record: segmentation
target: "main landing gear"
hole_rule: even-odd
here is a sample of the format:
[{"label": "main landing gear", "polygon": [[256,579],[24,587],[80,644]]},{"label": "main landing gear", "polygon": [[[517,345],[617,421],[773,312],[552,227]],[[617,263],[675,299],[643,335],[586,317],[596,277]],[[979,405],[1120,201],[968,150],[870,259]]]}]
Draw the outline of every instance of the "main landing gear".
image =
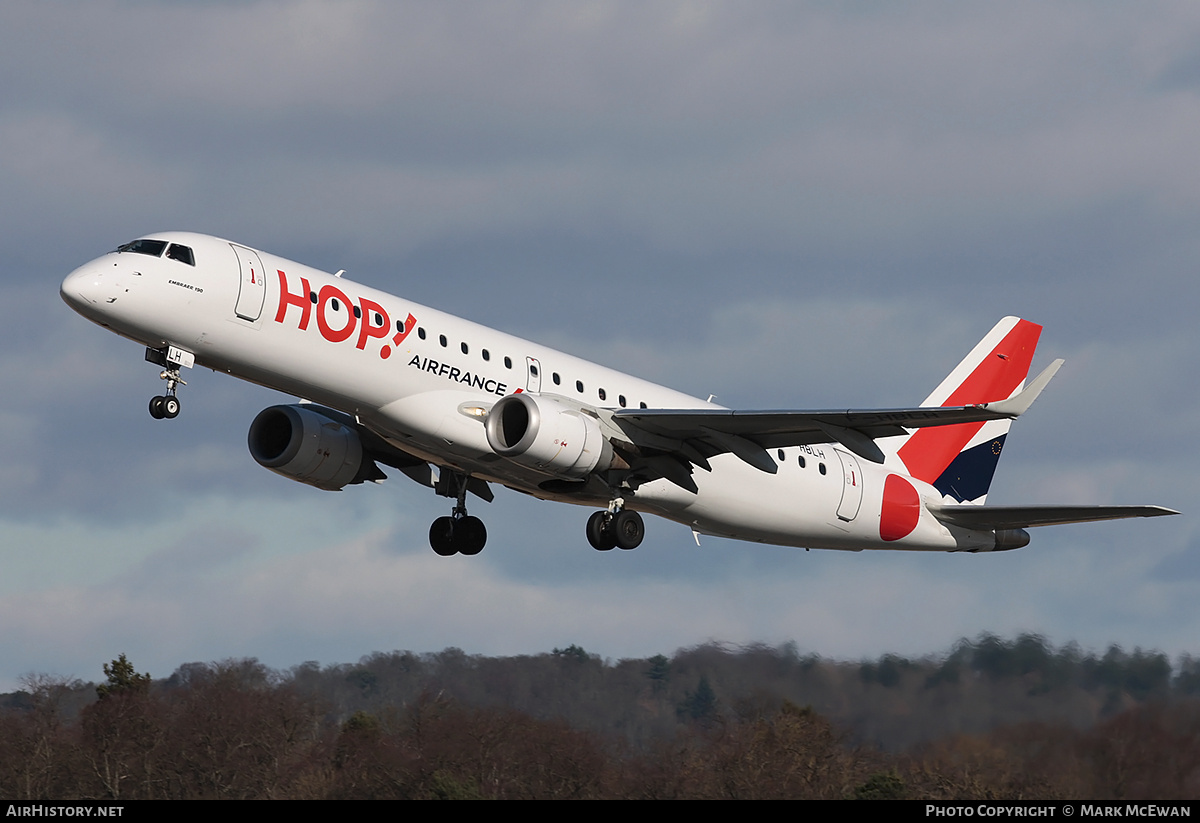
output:
[{"label": "main landing gear", "polygon": [[479,554],[485,546],[487,535],[485,526],[479,518],[468,515],[465,504],[465,497],[467,490],[467,475],[443,469],[435,489],[439,495],[457,497],[451,516],[438,517],[431,526],[429,533],[429,541],[434,552],[442,557],[460,554],[471,556]]},{"label": "main landing gear", "polygon": [[637,548],[644,538],[645,530],[643,519],[638,512],[624,508],[624,501],[618,497],[607,509],[593,513],[587,523],[586,532],[589,543],[598,551],[607,551],[617,547],[625,550],[631,550]]}]

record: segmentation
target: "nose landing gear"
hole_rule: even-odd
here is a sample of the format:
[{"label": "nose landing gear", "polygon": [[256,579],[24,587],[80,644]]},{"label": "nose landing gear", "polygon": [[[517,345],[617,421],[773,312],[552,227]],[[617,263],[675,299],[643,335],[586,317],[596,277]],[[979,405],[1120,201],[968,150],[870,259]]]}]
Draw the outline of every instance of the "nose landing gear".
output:
[{"label": "nose landing gear", "polygon": [[165,349],[155,349],[147,347],[146,352],[146,360],[165,367],[159,378],[167,381],[167,394],[153,397],[149,403],[149,414],[156,419],[173,419],[179,415],[182,406],[176,393],[178,386],[187,385],[181,377],[180,371],[181,367],[192,367],[195,358],[191,353],[172,347]]},{"label": "nose landing gear", "polygon": [[165,396],[156,396],[151,399],[149,403],[149,411],[152,417],[156,419],[172,419],[178,416],[181,407],[178,397],[173,394],[169,394]]}]

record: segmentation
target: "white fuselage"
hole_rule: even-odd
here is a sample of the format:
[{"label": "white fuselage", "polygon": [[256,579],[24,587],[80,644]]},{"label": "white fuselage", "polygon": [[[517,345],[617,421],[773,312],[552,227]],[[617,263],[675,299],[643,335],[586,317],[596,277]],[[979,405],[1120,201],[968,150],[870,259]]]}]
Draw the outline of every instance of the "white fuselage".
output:
[{"label": "white fuselage", "polygon": [[[540,497],[594,506],[608,504],[605,494],[546,491],[546,475],[495,454],[480,419],[493,402],[516,391],[555,396],[596,408],[716,409],[714,404],[537,344],[269,254],[205,235],[165,233],[152,236],[194,249],[195,263],[136,253],[111,253],[81,266],[64,280],[61,293],[75,311],[119,334],[155,349],[173,346],[195,355],[195,363],[351,414],[398,449],[430,462]],[[770,475],[728,452],[711,458],[711,471],[694,471],[695,493],[664,479],[643,483],[624,497],[627,507],[678,521],[701,533],[790,546],[846,549],[991,550],[994,534],[944,526],[927,509],[942,499],[933,486],[908,476],[891,457],[883,466],[854,457],[836,443],[770,450],[779,470]],[[883,488],[899,475],[916,496],[905,511],[916,521],[903,536],[888,539]]]}]

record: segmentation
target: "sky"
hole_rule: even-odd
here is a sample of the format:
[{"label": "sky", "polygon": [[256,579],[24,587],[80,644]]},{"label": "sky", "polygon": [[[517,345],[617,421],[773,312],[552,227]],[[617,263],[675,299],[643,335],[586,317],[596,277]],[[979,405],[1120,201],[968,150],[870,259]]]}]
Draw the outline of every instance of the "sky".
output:
[{"label": "sky", "polygon": [[[1196,524],[1200,277],[1200,7],[1193,3],[645,3],[155,2],[12,0],[0,5],[0,577],[0,692],[33,672],[95,680],[119,653],[159,678],[186,662],[255,657],[272,667],[353,662],[372,651],[462,649],[474,655],[535,654],[574,643],[616,661],[708,642],[783,644],[837,659],[944,652],[958,637],[1037,631],[1055,643],[1200,654],[1200,532]],[[692,536],[687,527],[650,517],[637,551],[596,553],[583,536],[588,509],[536,501],[506,490],[474,508],[491,535],[481,556],[437,558],[427,546],[427,527],[450,503],[398,474],[383,484],[325,493],[262,470],[244,440],[254,414],[286,396],[200,369],[187,373],[180,418],[155,422],[145,406],[163,387],[140,347],[87,322],[61,302],[57,286],[70,270],[132,238],[169,228],[215,234],[371,285],[739,409],[915,406],[1001,316],[1016,314],[1045,326],[1034,370],[1061,356],[1067,365],[1010,435],[989,503],[1153,503],[1182,510],[1182,517],[1037,529],[1025,550],[987,555],[813,552]]]}]

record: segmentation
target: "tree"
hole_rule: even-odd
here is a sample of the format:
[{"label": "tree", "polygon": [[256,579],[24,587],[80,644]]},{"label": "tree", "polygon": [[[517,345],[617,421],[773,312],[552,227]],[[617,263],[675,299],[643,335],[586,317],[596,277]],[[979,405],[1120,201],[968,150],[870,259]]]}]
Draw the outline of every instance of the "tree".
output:
[{"label": "tree", "polygon": [[582,663],[585,663],[591,660],[592,656],[581,647],[575,644],[572,644],[564,649],[554,648],[551,654],[560,659],[575,660]]},{"label": "tree", "polygon": [[161,704],[150,696],[151,676],[138,673],[123,653],[112,664],[102,666],[108,681],[95,687],[99,700],[84,711],[82,718],[82,749],[99,784],[99,795],[111,799],[149,797],[152,785],[157,778],[157,753],[165,734],[166,722]]},{"label": "tree", "polygon": [[656,695],[665,688],[670,676],[670,660],[661,654],[648,658],[649,668],[645,676],[652,681],[652,689]]},{"label": "tree", "polygon": [[123,652],[111,665],[103,664],[103,670],[108,682],[97,686],[96,690],[98,697],[102,700],[115,694],[132,693],[144,693],[148,690],[152,680],[148,673],[142,674],[137,673],[133,664],[128,661],[126,656]]},{"label": "tree", "polygon": [[706,676],[701,676],[695,692],[688,692],[677,713],[682,718],[694,720],[704,723],[715,720],[717,712],[717,698]]}]

